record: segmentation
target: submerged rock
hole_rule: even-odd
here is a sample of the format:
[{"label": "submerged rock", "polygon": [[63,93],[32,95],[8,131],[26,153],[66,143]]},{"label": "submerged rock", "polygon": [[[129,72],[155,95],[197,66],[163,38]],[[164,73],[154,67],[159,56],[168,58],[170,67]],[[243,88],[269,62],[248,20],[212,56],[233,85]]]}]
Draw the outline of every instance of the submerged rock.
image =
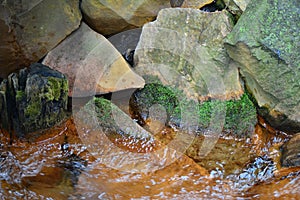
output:
[{"label": "submerged rock", "polygon": [[51,127],[62,120],[64,118],[67,107],[68,82],[64,75],[56,71],[55,71],[44,65],[36,63],[31,65],[28,69],[23,69],[18,73],[13,73],[9,75],[8,79],[3,81],[1,85],[1,100],[0,104],[1,112],[1,123],[2,127],[8,129],[12,128],[17,136],[23,136],[27,133]]},{"label": "submerged rock", "polygon": [[297,133],[287,142],[282,146],[282,156],[281,160],[282,166],[287,167],[300,166],[300,133]]},{"label": "submerged rock", "polygon": [[74,118],[77,126],[80,126],[81,123],[83,127],[95,128],[109,135],[115,135],[113,134],[124,135],[130,137],[141,139],[153,139],[151,134],[146,131],[135,122],[125,113],[119,108],[111,102],[103,98],[96,98],[89,101],[84,107],[77,111],[73,110]]},{"label": "submerged rock", "polygon": [[32,63],[38,61],[49,51],[59,43],[69,34],[79,26],[81,18],[81,14],[79,8],[79,0],[63,0],[59,1],[45,0],[7,1],[2,0],[0,3],[0,41],[1,45],[0,54],[0,77],[7,78],[8,75],[18,69],[28,66]]},{"label": "submerged rock", "polygon": [[81,6],[85,21],[95,30],[100,33],[104,35],[109,35],[133,28],[140,27],[146,23],[150,21],[154,20],[159,10],[163,8],[170,7],[170,3],[169,0],[125,0],[116,2],[109,0],[85,0],[87,1],[82,1]]},{"label": "submerged rock", "polygon": [[44,59],[43,64],[47,65],[54,69],[59,71],[66,75],[69,81],[69,96],[75,96],[79,97],[92,96],[96,94],[102,94],[132,88],[139,88],[144,86],[144,79],[132,71],[129,65],[122,56],[106,38],[89,28],[86,24],[82,23],[79,29],[74,32],[48,54]]},{"label": "submerged rock", "polygon": [[245,80],[247,88],[251,91],[257,102],[259,109],[259,113],[275,128],[291,133],[300,132],[300,84],[298,80],[300,79],[300,48],[299,44],[300,40],[299,28],[300,22],[300,17],[299,13],[300,7],[299,1],[295,0],[286,1],[272,0],[264,0],[262,1],[252,1],[248,4],[247,8],[232,31],[227,37],[226,41],[227,43],[226,47],[229,54],[239,68],[241,73]]}]

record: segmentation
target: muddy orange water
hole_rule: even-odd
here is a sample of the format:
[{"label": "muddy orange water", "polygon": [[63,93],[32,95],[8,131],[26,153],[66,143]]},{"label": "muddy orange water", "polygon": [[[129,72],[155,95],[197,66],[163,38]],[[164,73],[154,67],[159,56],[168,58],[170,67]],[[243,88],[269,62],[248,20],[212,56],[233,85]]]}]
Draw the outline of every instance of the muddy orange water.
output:
[{"label": "muddy orange water", "polygon": [[[172,154],[164,160],[173,160],[167,165],[154,170],[156,166],[149,156],[149,164],[142,165],[150,171],[146,173],[141,173],[125,170],[119,170],[118,167],[105,165],[102,158],[89,151],[91,148],[84,144],[78,135],[73,120],[69,119],[59,126],[43,132],[42,136],[38,136],[30,141],[26,139],[20,140],[14,139],[11,145],[6,131],[0,131],[0,167],[0,199],[56,199],[60,200],[67,199],[300,199],[300,168],[281,168],[279,163],[280,155],[279,146],[290,137],[266,126],[257,125],[255,132],[250,139],[239,139],[228,136],[221,136],[214,148],[205,158],[198,157],[199,146],[203,140],[202,136],[197,137],[185,154]],[[109,138],[113,142],[111,148],[121,148],[126,152],[139,152],[146,155],[148,151],[154,151],[163,146],[164,142],[158,143],[144,144],[140,141],[120,136],[113,136]],[[137,160],[126,160],[126,154],[117,154],[112,156],[111,160],[119,160],[120,165],[125,163],[133,167],[140,167]],[[164,128],[157,137],[170,139],[177,132],[168,128]],[[97,134],[97,130],[85,129],[88,134]],[[100,149],[99,154],[104,152]],[[114,149],[105,149],[109,151]]]}]

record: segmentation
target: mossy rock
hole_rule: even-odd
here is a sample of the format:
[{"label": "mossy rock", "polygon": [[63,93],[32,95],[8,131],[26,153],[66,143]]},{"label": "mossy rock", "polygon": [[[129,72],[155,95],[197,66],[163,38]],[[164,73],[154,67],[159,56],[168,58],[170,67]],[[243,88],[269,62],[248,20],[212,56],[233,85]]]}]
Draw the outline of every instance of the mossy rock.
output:
[{"label": "mossy rock", "polygon": [[148,139],[153,139],[152,135],[145,130],[140,126],[133,121],[130,117],[114,104],[110,101],[104,98],[100,97],[95,97],[86,104],[78,110],[73,110],[73,115],[77,126],[84,126],[84,128],[92,128],[93,130],[97,130],[105,134],[109,137],[120,136],[136,138],[141,140]]},{"label": "mossy rock", "polygon": [[12,127],[17,136],[23,137],[28,133],[44,129],[53,126],[62,120],[65,116],[67,108],[68,94],[68,82],[65,76],[59,72],[51,69],[43,64],[36,63],[27,68],[23,69],[16,73],[9,75],[8,79],[2,82],[1,94],[1,110],[8,112],[6,114],[4,111],[2,117],[4,122],[6,121],[11,123],[13,125],[2,124],[2,128]]},{"label": "mossy rock", "polygon": [[[180,128],[180,124],[183,115],[190,117],[196,117],[187,115],[197,115],[198,127],[199,131],[204,131],[211,126],[212,116],[216,114],[220,111],[225,113],[225,120],[223,126],[223,133],[233,133],[239,136],[249,135],[253,133],[257,120],[256,108],[250,99],[247,93],[244,93],[239,99],[223,101],[225,100],[211,100],[198,103],[187,99],[182,99],[180,95],[182,92],[175,88],[161,85],[163,84],[151,83],[146,85],[143,89],[137,90],[133,95],[130,101],[131,112],[133,116],[139,120],[141,125],[144,125],[149,117],[149,108],[156,104],[163,106],[167,114],[167,118],[166,125],[174,125]],[[194,107],[192,112],[191,112],[190,106]]]},{"label": "mossy rock", "polygon": [[240,71],[245,81],[245,85],[257,101],[258,109],[259,114],[263,116],[267,122],[277,129],[282,130],[288,133],[295,133],[300,131],[300,117],[299,113],[300,105],[300,89],[299,91],[300,84],[299,80],[300,76],[299,69],[300,71],[300,36],[299,32],[300,20],[300,4],[298,0],[281,1],[277,0],[263,0],[261,1],[251,1],[230,34],[225,38],[225,46],[229,55],[240,69]]}]

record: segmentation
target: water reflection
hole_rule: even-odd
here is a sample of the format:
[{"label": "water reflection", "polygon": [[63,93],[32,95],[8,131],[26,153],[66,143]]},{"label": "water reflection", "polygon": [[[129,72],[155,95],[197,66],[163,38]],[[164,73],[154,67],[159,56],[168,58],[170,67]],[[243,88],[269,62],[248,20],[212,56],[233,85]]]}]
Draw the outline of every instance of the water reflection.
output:
[{"label": "water reflection", "polygon": [[[116,170],[104,165],[87,151],[87,147],[81,143],[71,118],[60,126],[49,130],[41,136],[30,142],[16,140],[12,145],[9,144],[8,135],[3,130],[0,134],[1,141],[0,149],[0,199],[85,199],[128,199],[132,198],[145,199],[265,199],[281,198],[296,199],[300,196],[300,168],[281,168],[279,162],[279,146],[289,137],[284,134],[267,129],[258,125],[252,139],[238,140],[232,137],[221,137],[218,142],[212,155],[208,155],[208,158],[202,160],[198,159],[194,160],[184,154],[177,160],[166,167],[150,173],[132,173]],[[116,136],[111,138],[120,148],[143,152],[150,151],[147,145],[140,144],[136,141],[130,141],[130,138]],[[164,129],[163,135],[167,135],[168,130]],[[199,136],[198,142],[202,141]],[[244,153],[238,155],[239,151]]]}]

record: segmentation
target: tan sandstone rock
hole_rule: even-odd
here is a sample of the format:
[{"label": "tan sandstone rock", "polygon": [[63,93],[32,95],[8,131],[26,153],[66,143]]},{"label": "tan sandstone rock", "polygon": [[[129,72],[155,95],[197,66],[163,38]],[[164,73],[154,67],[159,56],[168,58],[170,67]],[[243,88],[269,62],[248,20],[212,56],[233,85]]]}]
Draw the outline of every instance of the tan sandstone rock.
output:
[{"label": "tan sandstone rock", "polygon": [[84,22],[79,29],[67,38],[47,55],[43,62],[45,64],[65,74],[69,80],[69,96],[92,96],[95,94],[99,94],[132,88],[139,88],[144,86],[144,80],[138,75],[132,71],[128,64],[121,55],[105,37],[89,28]]}]

